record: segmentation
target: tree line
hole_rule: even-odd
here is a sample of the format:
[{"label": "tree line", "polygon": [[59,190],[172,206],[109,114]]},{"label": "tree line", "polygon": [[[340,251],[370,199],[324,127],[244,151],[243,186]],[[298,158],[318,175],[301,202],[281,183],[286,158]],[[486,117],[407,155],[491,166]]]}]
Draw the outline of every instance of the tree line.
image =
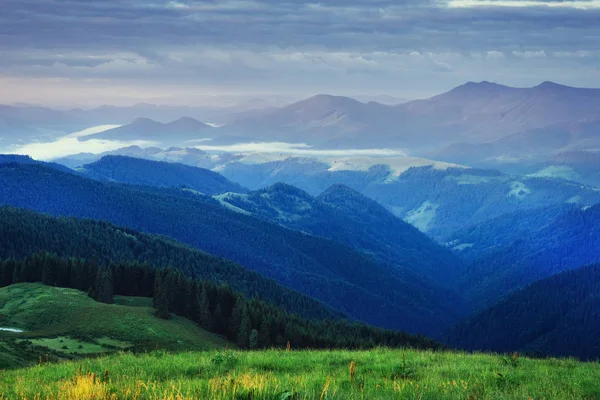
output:
[{"label": "tree line", "polygon": [[265,348],[285,346],[288,342],[295,348],[312,348],[316,349],[337,348],[371,348],[375,346],[439,349],[441,345],[427,338],[398,331],[387,330],[345,320],[310,320],[288,312],[276,306],[255,298],[249,299],[227,285],[206,281],[193,280],[174,268],[155,268],[137,262],[112,263],[105,267],[95,262],[74,258],[62,258],[50,253],[37,253],[31,257],[18,260],[6,259],[0,262],[0,287],[22,282],[41,282],[47,285],[85,290],[91,298],[106,303],[114,303],[114,295],[144,297],[152,297],[156,316],[162,318],[170,318],[172,314],[185,317],[195,322],[207,331],[224,336],[242,348]]}]

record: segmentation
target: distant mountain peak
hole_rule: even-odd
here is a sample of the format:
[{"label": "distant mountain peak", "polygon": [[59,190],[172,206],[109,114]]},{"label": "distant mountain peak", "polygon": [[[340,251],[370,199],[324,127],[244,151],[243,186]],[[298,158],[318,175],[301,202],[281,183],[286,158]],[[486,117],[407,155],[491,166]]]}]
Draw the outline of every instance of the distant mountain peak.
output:
[{"label": "distant mountain peak", "polygon": [[313,199],[307,192],[297,187],[284,183],[278,182],[257,192],[261,193],[282,194],[286,195],[300,198],[312,201]]},{"label": "distant mountain peak", "polygon": [[453,89],[451,92],[464,91],[473,91],[482,90],[486,91],[495,90],[510,89],[510,87],[498,84],[494,82],[486,81],[485,80],[479,82],[469,81],[464,84]]},{"label": "distant mountain peak", "polygon": [[563,85],[550,81],[545,81],[540,84],[534,87],[536,89],[550,90],[565,89],[571,89],[571,87]]},{"label": "distant mountain peak", "polygon": [[299,105],[304,105],[308,104],[316,106],[327,107],[335,106],[340,105],[347,105],[364,104],[356,100],[348,97],[332,95],[328,94],[318,94],[293,104],[290,106]]},{"label": "distant mountain peak", "polygon": [[354,194],[362,196],[360,193],[351,188],[346,185],[342,184],[336,184],[331,186],[322,193],[321,196],[342,195]]},{"label": "distant mountain peak", "polygon": [[146,126],[152,126],[161,125],[160,122],[155,121],[149,118],[143,117],[138,117],[132,121],[130,125],[133,126],[141,127]]},{"label": "distant mountain peak", "polygon": [[334,207],[343,209],[357,214],[368,213],[381,216],[393,216],[386,208],[375,201],[367,197],[355,190],[343,184],[337,184],[330,187],[317,197],[317,200]]},{"label": "distant mountain peak", "polygon": [[183,129],[212,129],[212,127],[196,119],[189,117],[182,117],[174,121],[168,123],[167,125],[172,126]]}]

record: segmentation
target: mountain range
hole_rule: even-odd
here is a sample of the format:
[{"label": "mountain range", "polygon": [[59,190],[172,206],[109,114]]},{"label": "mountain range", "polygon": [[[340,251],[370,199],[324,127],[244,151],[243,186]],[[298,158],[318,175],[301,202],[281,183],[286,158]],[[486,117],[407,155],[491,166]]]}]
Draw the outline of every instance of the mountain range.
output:
[{"label": "mountain range", "polygon": [[441,286],[452,287],[461,272],[462,264],[458,257],[420,232],[416,228],[396,217],[379,204],[344,185],[334,185],[316,198],[301,190],[287,184],[276,184],[270,187],[246,194],[230,193],[214,196],[218,200],[232,209],[292,228],[343,243],[361,251],[380,261],[425,277]]},{"label": "mountain range", "polygon": [[585,152],[593,155],[600,147],[598,128],[600,121],[600,90],[570,87],[548,82],[529,88],[514,88],[484,81],[479,83],[469,82],[445,93],[423,100],[416,100],[394,105],[386,105],[371,101],[365,103],[346,97],[321,94],[283,107],[271,107],[239,113],[231,113],[223,127],[211,129],[195,119],[206,120],[210,115],[199,115],[195,108],[174,108],[146,105],[132,107],[122,112],[111,106],[89,111],[58,111],[35,107],[3,107],[0,112],[4,127],[0,133],[4,143],[45,140],[42,132],[88,127],[94,125],[116,123],[126,125],[110,132],[93,135],[86,138],[136,139],[159,139],[164,144],[181,146],[186,141],[210,138],[217,143],[235,143],[253,141],[271,141],[306,144],[320,148],[382,148],[405,149],[414,156],[480,167],[510,168],[523,163],[530,168],[541,166],[566,152]]},{"label": "mountain range", "polygon": [[296,186],[313,195],[318,195],[333,185],[340,184],[346,185],[381,204],[394,214],[444,243],[455,231],[513,211],[526,210],[551,205],[572,203],[584,207],[600,203],[600,191],[593,187],[570,181],[543,176],[519,176],[504,174],[496,170],[486,170],[471,168],[460,168],[437,164],[411,168],[399,174],[386,165],[376,165],[377,159],[373,159],[375,165],[362,170],[336,170],[322,160],[290,158],[285,160],[258,164],[247,164],[239,162],[230,162],[214,169],[229,179],[251,189],[260,189],[281,181]]},{"label": "mountain range", "polygon": [[286,228],[229,210],[211,198],[175,189],[165,189],[100,182],[40,165],[8,163],[0,165],[0,183],[3,189],[0,195],[0,203],[53,214],[103,220],[146,232],[169,236],[214,255],[227,258],[293,289],[303,292],[352,317],[375,325],[426,333],[435,337],[444,328],[458,321],[467,310],[459,295],[438,286],[405,268],[401,269],[377,262],[368,256],[343,244]]},{"label": "mountain range", "polygon": [[[396,216],[410,223],[442,243],[452,242],[455,232],[505,214],[522,210],[533,210],[540,207],[572,204],[581,208],[590,206],[600,202],[600,191],[594,187],[568,180],[549,171],[522,176],[502,173],[497,171],[463,167],[410,157],[350,157],[328,158],[289,157],[284,156],[282,160],[261,162],[257,155],[252,156],[242,153],[211,154],[194,148],[161,150],[157,148],[142,149],[138,147],[130,147],[110,154],[124,154],[154,160],[163,160],[201,166],[212,169],[233,182],[253,190],[260,190],[280,182],[300,188],[312,196],[318,196],[332,186],[341,184],[347,186],[384,206]],[[80,165],[89,160],[83,154],[79,157],[56,160],[67,165]],[[96,160],[96,155],[88,161]]]},{"label": "mountain range", "polygon": [[[484,81],[479,83],[469,82],[450,91],[424,100],[417,100],[393,106],[370,102],[365,104],[351,99],[337,96],[321,95],[249,118],[240,119],[224,128],[229,131],[271,141],[275,137],[289,141],[301,137],[304,142],[325,147],[357,147],[382,146],[396,148],[408,148],[421,155],[425,152],[438,150],[436,154],[445,155],[450,161],[461,163],[470,148],[468,144],[477,144],[479,150],[490,148],[485,157],[493,156],[492,150],[518,150],[518,146],[527,146],[543,137],[544,155],[566,148],[575,149],[592,144],[597,145],[599,140],[593,128],[600,118],[600,90],[573,88],[549,82],[530,88],[514,88]],[[454,144],[454,153],[443,147]],[[461,146],[465,146],[465,154],[460,153]],[[521,152],[518,156],[523,157],[527,152]]]}]

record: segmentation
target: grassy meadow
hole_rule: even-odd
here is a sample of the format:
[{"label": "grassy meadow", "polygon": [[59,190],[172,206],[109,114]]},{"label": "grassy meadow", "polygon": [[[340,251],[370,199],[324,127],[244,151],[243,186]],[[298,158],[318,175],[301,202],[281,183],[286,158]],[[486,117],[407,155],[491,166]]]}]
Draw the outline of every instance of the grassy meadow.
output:
[{"label": "grassy meadow", "polygon": [[171,354],[160,350],[143,354],[120,353],[105,357],[39,365],[25,369],[0,371],[0,399],[278,399],[545,399],[600,399],[600,365],[596,363],[584,363],[569,359],[564,360],[552,359],[540,360],[494,355],[404,350],[377,349],[369,351],[292,351],[279,350],[255,351],[217,350]]},{"label": "grassy meadow", "polygon": [[228,342],[199,328],[196,324],[184,318],[159,319],[155,316],[151,298],[117,297],[112,305],[96,302],[82,292],[36,284],[17,284],[0,289],[0,327],[19,329],[24,332],[0,332],[0,400],[17,399],[67,399],[71,400],[140,399],[394,399],[600,399],[600,364],[579,362],[573,359],[529,359],[516,355],[470,354],[447,351],[425,351],[377,348],[369,351],[306,351],[277,349],[258,351],[238,351]]},{"label": "grassy meadow", "polygon": [[159,348],[177,351],[188,350],[203,350],[226,347],[227,343],[224,339],[203,330],[195,323],[185,318],[174,316],[168,320],[155,317],[151,299],[143,298],[115,297],[116,304],[106,304],[95,301],[82,292],[71,289],[51,287],[35,283],[23,283],[0,288],[0,327],[22,329],[22,333],[0,332],[0,368],[26,366],[38,360],[40,356],[54,361],[98,354],[129,350],[141,351],[154,349],[158,344]]}]

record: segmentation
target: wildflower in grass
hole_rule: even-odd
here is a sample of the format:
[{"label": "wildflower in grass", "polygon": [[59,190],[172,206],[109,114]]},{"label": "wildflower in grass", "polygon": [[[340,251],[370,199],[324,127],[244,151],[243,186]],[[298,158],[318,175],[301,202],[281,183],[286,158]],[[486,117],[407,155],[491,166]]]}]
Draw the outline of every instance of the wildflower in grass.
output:
[{"label": "wildflower in grass", "polygon": [[70,400],[87,399],[106,399],[110,397],[105,383],[99,381],[93,373],[89,373],[84,375],[77,375],[72,379],[62,384],[59,390],[59,394],[58,398]]},{"label": "wildflower in grass", "polygon": [[328,378],[324,387],[321,394],[320,399],[321,400],[326,396],[330,386],[330,379]]},{"label": "wildflower in grass", "polygon": [[355,374],[356,370],[355,362],[353,360],[350,364],[349,370],[350,374],[350,380],[353,382],[355,378]]}]

